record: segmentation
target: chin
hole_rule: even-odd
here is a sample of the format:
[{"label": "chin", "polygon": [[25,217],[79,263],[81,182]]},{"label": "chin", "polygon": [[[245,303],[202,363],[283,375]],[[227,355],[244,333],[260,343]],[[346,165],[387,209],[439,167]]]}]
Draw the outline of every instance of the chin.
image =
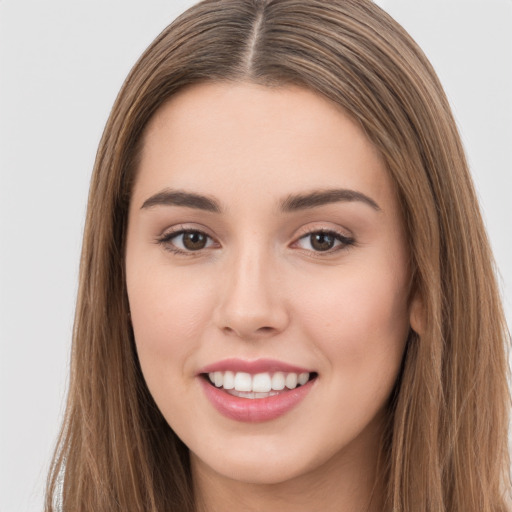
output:
[{"label": "chin", "polygon": [[276,485],[285,483],[295,479],[308,472],[308,464],[302,463],[294,459],[292,460],[281,457],[275,457],[271,458],[263,457],[245,458],[244,460],[228,458],[210,463],[199,459],[193,456],[198,467],[202,467],[206,466],[208,472],[212,472],[226,479],[236,481],[241,483],[259,485]]}]

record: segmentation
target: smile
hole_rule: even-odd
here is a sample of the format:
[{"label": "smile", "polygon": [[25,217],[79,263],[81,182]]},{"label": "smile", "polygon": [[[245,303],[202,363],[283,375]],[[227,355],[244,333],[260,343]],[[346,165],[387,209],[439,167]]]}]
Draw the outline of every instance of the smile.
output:
[{"label": "smile", "polygon": [[276,372],[272,374],[270,372],[260,373],[253,375],[249,373],[228,371],[225,372],[217,371],[208,373],[208,379],[215,387],[225,389],[230,395],[252,399],[259,399],[277,395],[280,391],[287,390],[292,390],[307,383],[314,374],[307,372],[298,373],[292,372],[287,373],[281,372]]},{"label": "smile", "polygon": [[285,414],[300,404],[315,384],[318,374],[314,372],[275,361],[265,360],[259,360],[252,362],[237,360],[229,360],[205,368],[198,375],[204,392],[207,398],[216,410],[229,419],[245,422],[260,422],[273,420]]}]

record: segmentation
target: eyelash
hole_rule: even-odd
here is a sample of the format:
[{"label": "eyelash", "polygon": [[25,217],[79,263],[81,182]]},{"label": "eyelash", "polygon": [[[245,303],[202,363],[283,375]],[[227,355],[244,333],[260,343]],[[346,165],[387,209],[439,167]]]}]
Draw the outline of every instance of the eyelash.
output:
[{"label": "eyelash", "polygon": [[326,229],[313,229],[300,236],[293,245],[298,244],[302,240],[306,240],[309,236],[311,246],[311,237],[314,235],[319,235],[332,237],[334,239],[334,243],[339,242],[338,244],[333,247],[326,250],[321,250],[303,249],[313,253],[317,256],[332,254],[342,250],[345,250],[356,244],[354,238],[344,235],[338,231]]},{"label": "eyelash", "polygon": [[184,250],[176,246],[172,241],[173,239],[177,238],[186,234],[197,234],[201,235],[205,237],[209,240],[213,240],[213,238],[203,231],[198,229],[186,229],[182,228],[176,231],[167,232],[157,239],[156,242],[160,245],[166,250],[175,254],[179,255],[192,256],[196,256],[206,249],[206,248],[199,249],[195,251],[193,250]]},{"label": "eyelash", "polygon": [[[299,237],[292,245],[297,245],[300,241],[316,235],[330,236],[334,238],[335,242],[339,242],[337,245],[324,251],[320,250],[316,251],[312,249],[301,249],[317,256],[332,254],[341,250],[345,250],[356,244],[354,238],[346,236],[335,230],[321,229],[312,229]],[[206,247],[195,250],[183,250],[175,245],[172,240],[186,234],[194,234],[206,237],[209,241],[213,241],[213,238],[203,231],[198,229],[182,229],[176,231],[168,232],[157,239],[156,242],[168,251],[178,255],[192,256],[198,256],[205,250],[212,248]]]}]

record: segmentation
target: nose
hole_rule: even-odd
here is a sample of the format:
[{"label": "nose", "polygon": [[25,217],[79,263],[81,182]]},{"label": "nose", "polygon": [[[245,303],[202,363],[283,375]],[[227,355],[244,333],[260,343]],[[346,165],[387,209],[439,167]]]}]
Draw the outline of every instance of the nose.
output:
[{"label": "nose", "polygon": [[289,314],[282,285],[282,280],[277,268],[271,257],[253,252],[249,251],[226,263],[226,267],[220,278],[221,284],[219,288],[219,302],[215,310],[214,319],[216,324],[225,334],[236,336],[241,339],[249,341],[272,337],[286,329],[289,322]]}]

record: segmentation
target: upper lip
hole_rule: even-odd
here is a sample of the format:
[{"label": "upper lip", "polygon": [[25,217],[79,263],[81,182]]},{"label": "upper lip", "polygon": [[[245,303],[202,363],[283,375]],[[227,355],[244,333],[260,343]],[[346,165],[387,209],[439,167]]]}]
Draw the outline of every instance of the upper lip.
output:
[{"label": "upper lip", "polygon": [[312,372],[312,370],[301,367],[281,361],[273,359],[265,359],[247,360],[235,358],[229,358],[208,365],[200,369],[198,374],[203,374],[218,371],[224,371],[243,372],[251,374],[279,372],[290,373],[297,373]]}]

